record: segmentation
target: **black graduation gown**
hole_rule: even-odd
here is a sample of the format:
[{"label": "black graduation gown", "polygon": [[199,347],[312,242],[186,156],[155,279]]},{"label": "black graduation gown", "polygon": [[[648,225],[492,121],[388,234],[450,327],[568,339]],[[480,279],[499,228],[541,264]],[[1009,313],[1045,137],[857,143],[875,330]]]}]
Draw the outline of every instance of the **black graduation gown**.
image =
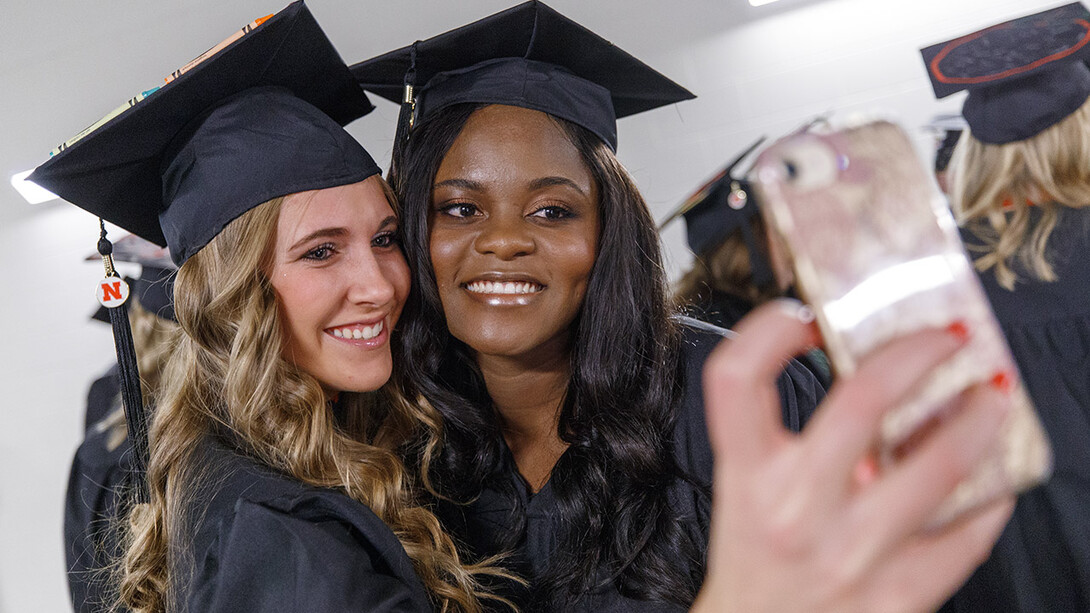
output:
[{"label": "black graduation gown", "polygon": [[[696,484],[675,482],[668,494],[679,522],[702,550],[706,550],[711,509],[709,497],[713,458],[705,423],[701,373],[706,357],[727,332],[712,325],[684,318],[683,356],[685,364],[685,392],[678,408],[678,417],[674,432],[676,460],[680,469],[690,475]],[[560,525],[555,511],[557,503],[551,480],[536,493],[532,493],[518,472],[512,457],[508,456],[501,479],[509,479],[525,513],[525,530],[518,538],[519,545],[513,553],[513,566],[530,581],[557,552]],[[500,553],[501,548],[498,544],[506,533],[519,523],[513,515],[518,507],[508,494],[488,487],[474,502],[466,506],[440,505],[440,511],[445,527],[473,553],[479,555]],[[789,428],[798,431],[825,392],[810,372],[793,361],[779,381],[779,388],[783,402],[783,421]],[[686,611],[687,607],[669,603],[641,601],[624,598],[614,586],[587,596],[563,609],[536,602],[521,602],[524,607],[534,611],[545,610],[603,613],[660,613]]]},{"label": "black graduation gown", "polygon": [[85,437],[74,455],[65,498],[64,523],[64,536],[67,577],[74,610],[79,613],[107,610],[110,579],[104,570],[118,553],[116,520],[119,502],[123,500],[128,472],[131,447],[127,439],[113,449],[109,446],[110,430],[100,430],[95,427],[114,410],[120,407],[119,384],[116,364],[102,377],[93,382],[89,391],[85,423]]},{"label": "black graduation gown", "polygon": [[[941,611],[948,613],[998,611],[1019,613],[1090,612],[1090,209],[1065,210],[1049,242],[1050,260],[1060,281],[1048,283],[1034,281],[1021,274],[1013,292],[1000,287],[989,271],[979,276],[1007,337],[1025,383],[1053,446],[1055,469],[1050,481],[1020,496],[1014,514],[989,558]],[[965,232],[966,243],[979,242]]]},{"label": "black graduation gown", "polygon": [[[688,309],[689,314],[697,320],[710,323],[722,328],[733,329],[741,319],[754,309],[755,305],[745,298],[734,294],[713,289],[707,299],[701,303],[690,305]],[[796,360],[811,371],[815,376],[822,387],[828,389],[832,383],[831,367],[828,358],[823,351],[815,348],[802,355],[797,356]]]},{"label": "black graduation gown", "polygon": [[425,589],[415,573],[410,560],[394,533],[366,506],[334,490],[312,487],[278,474],[228,449],[220,440],[212,439],[200,445],[198,465],[204,468],[201,491],[195,492],[187,514],[194,519],[192,538],[172,553],[172,561],[185,567],[187,560],[192,564],[192,579],[179,587],[179,610],[195,613],[276,612],[356,612],[381,613],[433,611]]}]

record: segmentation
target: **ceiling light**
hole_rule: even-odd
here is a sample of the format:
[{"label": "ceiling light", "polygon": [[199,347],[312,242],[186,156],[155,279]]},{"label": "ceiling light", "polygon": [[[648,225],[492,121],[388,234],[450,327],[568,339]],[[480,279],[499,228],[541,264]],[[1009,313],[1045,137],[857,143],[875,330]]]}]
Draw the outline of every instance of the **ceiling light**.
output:
[{"label": "ceiling light", "polygon": [[49,191],[26,179],[31,174],[32,170],[29,170],[15,174],[11,178],[11,184],[22,196],[29,204],[38,204],[59,198],[58,196]]},{"label": "ceiling light", "polygon": [[764,5],[769,4],[777,0],[749,0],[750,5],[755,7]]}]

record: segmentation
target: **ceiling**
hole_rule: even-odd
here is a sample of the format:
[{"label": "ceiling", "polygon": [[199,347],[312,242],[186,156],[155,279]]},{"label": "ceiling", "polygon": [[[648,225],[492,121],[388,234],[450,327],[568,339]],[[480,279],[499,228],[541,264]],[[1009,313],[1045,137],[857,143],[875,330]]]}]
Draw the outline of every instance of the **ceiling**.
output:
[{"label": "ceiling", "polygon": [[[182,64],[257,17],[280,10],[287,0],[49,0],[41,2],[22,1],[6,7],[0,31],[0,115],[3,119],[0,143],[0,170],[6,180],[0,186],[0,222],[19,218],[51,205],[28,205],[11,187],[6,178],[41,163],[49,150]],[[550,5],[654,65],[655,57],[700,38],[718,32],[758,16],[745,0],[675,0],[668,5],[658,0],[551,0]],[[312,0],[307,4],[349,64],[449,29],[513,5],[513,0]],[[360,122],[350,128],[380,159],[384,154],[380,143],[389,143],[396,111],[393,106],[379,103],[378,121]],[[761,8],[763,15],[819,0],[783,0],[780,4]]]}]

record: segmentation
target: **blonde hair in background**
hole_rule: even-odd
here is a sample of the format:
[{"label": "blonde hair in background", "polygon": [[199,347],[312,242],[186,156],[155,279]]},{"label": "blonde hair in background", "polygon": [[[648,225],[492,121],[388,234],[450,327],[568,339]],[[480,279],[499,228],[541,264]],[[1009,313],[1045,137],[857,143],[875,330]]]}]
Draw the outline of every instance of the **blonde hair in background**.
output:
[{"label": "blonde hair in background", "polygon": [[274,199],[242,214],[180,268],[175,285],[175,312],[183,333],[168,364],[150,432],[151,456],[147,473],[152,501],[133,508],[120,590],[121,604],[136,612],[164,612],[176,599],[171,590],[182,584],[192,560],[171,567],[174,543],[191,537],[183,514],[186,502],[201,481],[202,467],[195,465],[193,454],[201,440],[215,432],[228,434],[251,458],[309,485],[336,489],[366,505],[396,533],[434,602],[443,611],[480,611],[482,592],[475,576],[499,573],[488,566],[462,566],[452,541],[442,530],[436,516],[416,503],[409,476],[395,451],[417,432],[423,432],[432,448],[440,430],[439,416],[426,408],[405,401],[383,402],[373,394],[341,393],[348,417],[345,429],[338,428],[319,382],[280,357],[285,340],[275,295],[266,275],[282,198]]},{"label": "blonde hair in background", "polygon": [[[1090,205],[1090,100],[1074,113],[1032,138],[1000,145],[981,143],[968,132],[963,136],[954,153],[955,173],[951,204],[960,224],[974,232],[985,243],[972,250],[982,254],[975,258],[975,267],[983,272],[992,269],[1001,287],[1012,290],[1018,278],[1011,265],[1016,259],[1036,280],[1055,281],[1056,276],[1048,260],[1048,241],[1063,207],[1080,208]],[[1031,206],[1041,209],[1041,217],[1035,224],[1031,220]]]}]

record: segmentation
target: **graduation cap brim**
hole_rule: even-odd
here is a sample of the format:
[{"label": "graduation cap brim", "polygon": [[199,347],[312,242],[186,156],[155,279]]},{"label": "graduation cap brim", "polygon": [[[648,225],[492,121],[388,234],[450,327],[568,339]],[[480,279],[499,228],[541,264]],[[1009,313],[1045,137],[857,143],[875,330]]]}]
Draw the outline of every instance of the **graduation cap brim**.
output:
[{"label": "graduation cap brim", "polygon": [[[761,137],[731,161],[719,172],[689,196],[660,222],[658,227],[660,231],[679,218],[687,216],[693,211],[705,206],[710,206],[717,195],[724,186],[729,187],[732,181],[738,180],[735,174],[736,168],[754,152],[767,138]],[[722,231],[724,235],[732,232],[732,227]]]},{"label": "graduation cap brim", "polygon": [[1075,2],[1042,12],[994,25],[980,31],[920,49],[936,97],[941,99],[959,91],[996,85],[1054,69],[1061,63],[1090,59],[1090,12],[1081,3]]},{"label": "graduation cap brim", "polygon": [[921,52],[936,98],[942,98],[963,90],[969,90],[962,112],[975,138],[985,143],[1000,144],[1027,139],[1054,125],[1078,109],[1090,96],[1090,72],[1084,62],[1090,58],[1090,12],[1078,2],[1008,21],[956,39],[926,47]]},{"label": "graduation cap brim", "polygon": [[[397,103],[402,103],[407,72],[412,68],[415,87],[424,87],[437,75],[465,69],[482,63],[506,58],[527,60],[561,67],[568,73],[608,90],[615,119],[696,97],[692,93],[598,35],[540,2],[527,2],[464,26],[351,66],[352,72],[367,91]],[[490,101],[486,93],[475,102],[509,103],[505,92]],[[562,117],[579,113],[566,110],[552,113]],[[596,133],[609,130],[592,128]]]},{"label": "graduation cap brim", "polygon": [[174,139],[189,123],[232,95],[255,87],[282,87],[317,108],[342,126],[368,112],[372,106],[303,2],[295,2],[147,96],[130,100],[132,106],[74,143],[63,148],[33,172],[29,179],[67,200],[156,244],[167,245],[158,217],[163,206],[161,174],[165,157]]}]

